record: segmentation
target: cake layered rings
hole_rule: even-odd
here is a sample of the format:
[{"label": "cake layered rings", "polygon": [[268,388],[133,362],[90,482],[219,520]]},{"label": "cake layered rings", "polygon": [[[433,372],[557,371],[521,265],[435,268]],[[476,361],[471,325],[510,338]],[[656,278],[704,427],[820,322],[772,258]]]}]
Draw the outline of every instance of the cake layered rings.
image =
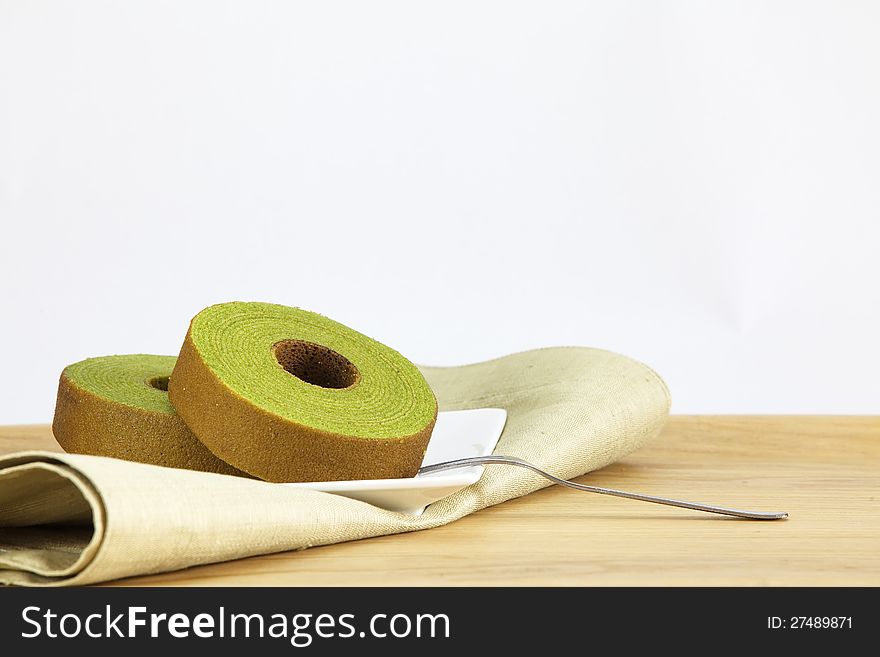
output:
[{"label": "cake layered rings", "polygon": [[216,456],[194,436],[177,414],[168,399],[167,387],[170,375],[176,361],[176,357],[138,354],[91,358],[66,367],[60,379],[52,432],[65,451],[125,459],[163,466],[239,475],[244,474]]},{"label": "cake layered rings", "polygon": [[[208,307],[192,319],[178,357],[136,356],[93,359],[68,367],[62,377],[53,430],[64,449],[155,463],[157,441],[163,444],[161,451],[168,454],[167,435],[174,435],[174,445],[192,443],[211,457],[201,461],[193,457],[160,464],[234,474],[245,474],[268,481],[289,482],[412,477],[420,467],[437,415],[436,398],[419,370],[398,352],[339,323],[312,312],[273,304],[233,302]],[[111,423],[108,411],[70,403],[64,379],[86,366],[93,370],[111,359],[150,359],[151,364],[163,363],[166,379],[143,368],[126,375],[126,389],[138,389],[139,398],[150,398],[149,411],[162,406],[162,425],[139,404],[140,413],[118,414]],[[113,377],[98,375],[103,384],[91,388],[91,396],[103,402],[120,404]],[[85,429],[103,424],[101,440],[89,439]],[[138,447],[125,446],[133,440],[141,441]]]}]

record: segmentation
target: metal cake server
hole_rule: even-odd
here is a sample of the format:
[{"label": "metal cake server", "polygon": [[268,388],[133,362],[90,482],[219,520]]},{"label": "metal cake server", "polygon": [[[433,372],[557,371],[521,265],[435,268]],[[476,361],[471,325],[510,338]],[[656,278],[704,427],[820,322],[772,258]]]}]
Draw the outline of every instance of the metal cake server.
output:
[{"label": "metal cake server", "polygon": [[753,520],[779,520],[788,518],[788,513],[769,513],[734,509],[699,503],[690,502],[581,484],[559,478],[541,469],[533,464],[516,457],[493,455],[488,455],[447,461],[426,466],[419,469],[418,475],[433,473],[468,466],[497,464],[522,467],[532,471],[559,485],[578,490],[671,506]]}]

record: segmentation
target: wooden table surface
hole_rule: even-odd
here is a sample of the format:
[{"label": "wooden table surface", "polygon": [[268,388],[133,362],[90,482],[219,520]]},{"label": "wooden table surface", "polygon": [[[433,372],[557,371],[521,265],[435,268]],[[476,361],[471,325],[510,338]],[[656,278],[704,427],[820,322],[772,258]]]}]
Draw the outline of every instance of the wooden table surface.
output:
[{"label": "wooden table surface", "polygon": [[[790,512],[790,520],[767,522],[746,521],[568,490],[557,486],[485,510],[437,529],[252,558],[116,582],[125,585],[774,585],[880,585],[880,417],[673,416],[659,439],[615,465],[577,479],[584,483],[743,508]],[[59,449],[48,426],[0,427],[0,454],[27,449]]]}]

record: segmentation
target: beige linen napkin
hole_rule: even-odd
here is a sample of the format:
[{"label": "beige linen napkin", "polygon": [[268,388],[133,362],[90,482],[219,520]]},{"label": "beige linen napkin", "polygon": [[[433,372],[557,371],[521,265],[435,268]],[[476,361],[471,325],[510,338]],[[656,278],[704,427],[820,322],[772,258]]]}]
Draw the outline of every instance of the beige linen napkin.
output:
[{"label": "beige linen napkin", "polygon": [[[173,570],[195,565],[382,535],[432,528],[548,485],[548,481],[520,468],[488,466],[478,482],[430,506],[417,518],[330,494],[229,476],[174,469],[86,455],[25,452],[0,459],[0,582],[21,585],[73,585]],[[650,368],[622,356],[601,350],[569,347],[529,351],[478,364],[447,368],[421,368],[439,400],[441,410],[498,407],[508,409],[508,421],[495,453],[523,458],[561,477],[571,478],[604,466],[629,453],[660,432],[667,416],[670,400],[666,386]]]}]

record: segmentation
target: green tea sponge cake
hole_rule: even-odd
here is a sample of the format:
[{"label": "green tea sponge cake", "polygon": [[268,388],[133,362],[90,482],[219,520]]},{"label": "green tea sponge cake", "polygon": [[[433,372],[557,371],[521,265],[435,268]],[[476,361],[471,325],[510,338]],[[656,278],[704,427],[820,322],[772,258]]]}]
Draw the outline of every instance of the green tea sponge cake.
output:
[{"label": "green tea sponge cake", "polygon": [[167,382],[176,361],[176,357],[138,354],[109,356],[89,359],[67,366],[61,374],[52,429],[57,441],[66,451],[118,458],[164,466],[238,475],[245,474],[215,456],[195,438],[175,412],[168,398]]},{"label": "green tea sponge cake", "polygon": [[169,398],[182,419],[202,443],[223,460],[256,477],[272,482],[291,482],[414,477],[421,463],[437,416],[437,401],[420,371],[398,352],[320,314],[275,304],[234,302],[212,306],[200,312],[191,323],[169,382]]}]

